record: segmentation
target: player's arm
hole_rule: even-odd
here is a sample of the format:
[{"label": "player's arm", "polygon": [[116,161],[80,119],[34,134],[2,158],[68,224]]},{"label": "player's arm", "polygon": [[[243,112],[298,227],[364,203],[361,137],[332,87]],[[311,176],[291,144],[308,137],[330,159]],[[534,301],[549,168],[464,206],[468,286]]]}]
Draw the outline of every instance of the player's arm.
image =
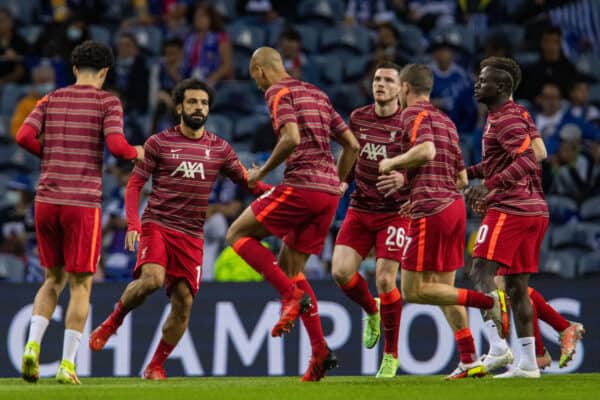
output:
[{"label": "player's arm", "polygon": [[536,158],[537,162],[541,162],[545,160],[547,157],[547,150],[542,138],[540,137],[536,137],[532,140],[531,145],[532,149]]},{"label": "player's arm", "polygon": [[104,106],[103,129],[107,147],[110,153],[116,157],[121,159],[142,161],[144,158],[144,148],[141,146],[132,146],[125,140],[123,125],[123,110],[119,99],[115,97],[110,97]]},{"label": "player's arm", "polygon": [[17,132],[16,140],[17,144],[36,156],[41,158],[42,154],[42,147],[41,134],[44,124],[45,116],[48,103],[48,95],[46,95],[36,103],[35,107],[27,117]]},{"label": "player's arm", "polygon": [[511,155],[512,161],[507,168],[493,176],[486,179],[484,183],[488,190],[501,187],[506,183],[517,182],[528,175],[537,173],[537,162],[531,144],[531,139],[524,123],[516,122],[499,131],[498,137],[498,141],[507,153]]},{"label": "player's arm", "polygon": [[386,174],[394,170],[418,167],[430,161],[434,160],[436,154],[436,150],[433,141],[428,141],[419,144],[413,147],[408,151],[390,159],[384,159],[379,162],[379,173]]},{"label": "player's arm", "polygon": [[457,177],[456,186],[457,190],[463,189],[464,188],[468,186],[469,182],[466,169],[462,169],[458,174]]},{"label": "player's arm", "polygon": [[481,162],[480,163],[473,165],[470,166],[466,168],[466,171],[468,179],[481,179],[485,178],[484,173],[484,164],[485,163]]},{"label": "player's arm", "polygon": [[348,128],[336,136],[336,141],[343,147],[337,163],[338,175],[341,182],[346,182],[348,177],[353,169],[360,147],[359,143],[352,132]]},{"label": "player's arm", "polygon": [[137,164],[131,174],[126,188],[125,197],[125,207],[127,226],[127,232],[125,240],[125,248],[130,251],[134,251],[136,242],[138,241],[141,230],[141,223],[139,217],[139,201],[140,193],[147,180],[157,166],[160,152],[156,141],[151,137],[146,143],[144,147],[145,156],[142,161]]},{"label": "player's arm", "polygon": [[261,181],[250,184],[248,180],[248,172],[233,149],[228,144],[225,151],[226,151],[225,161],[222,167],[221,172],[235,183],[246,189],[251,194],[254,196],[259,196],[271,189],[272,186]]},{"label": "player's arm", "polygon": [[267,174],[287,159],[293,152],[300,143],[301,138],[297,123],[289,122],[279,128],[279,139],[275,147],[267,161],[259,168],[253,168],[249,171],[248,180],[249,185],[253,185],[264,178]]}]

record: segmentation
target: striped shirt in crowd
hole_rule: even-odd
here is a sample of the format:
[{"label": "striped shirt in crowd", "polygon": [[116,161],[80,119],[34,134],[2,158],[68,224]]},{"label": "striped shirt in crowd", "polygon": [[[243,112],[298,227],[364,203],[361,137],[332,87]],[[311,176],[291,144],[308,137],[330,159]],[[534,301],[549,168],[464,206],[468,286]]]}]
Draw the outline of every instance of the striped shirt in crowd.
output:
[{"label": "striped shirt in crowd", "polygon": [[41,174],[36,193],[36,201],[53,204],[98,208],[101,207],[102,189],[102,168],[105,137],[112,134],[123,135],[123,114],[120,100],[112,94],[89,85],[72,85],[52,92],[40,100],[24,122],[35,130],[38,137],[43,133],[43,148],[41,160]]},{"label": "striped shirt in crowd", "polygon": [[[152,176],[152,191],[146,208],[142,216],[142,223],[151,222],[194,237],[203,238],[203,229],[210,192],[220,172],[233,181],[246,187],[247,172],[229,143],[212,133],[205,131],[201,139],[192,139],[182,135],[179,125],[151,136],[144,145],[145,159],[135,167],[132,174],[145,181]],[[133,216],[128,215],[128,224]]]},{"label": "striped shirt in crowd", "polygon": [[401,116],[403,152],[407,152],[411,148],[422,143],[431,142],[435,145],[436,154],[434,159],[416,168],[409,168],[407,173],[410,189],[411,215],[413,219],[434,215],[439,213],[462,196],[456,188],[456,184],[458,173],[465,169],[456,128],[453,122],[442,112],[427,101],[421,101],[404,109]]},{"label": "striped shirt in crowd", "polygon": [[265,96],[271,115],[272,122],[275,134],[279,135],[280,130],[286,123],[297,123],[301,137],[300,143],[286,161],[286,167],[282,184],[294,187],[325,192],[335,194],[339,194],[339,180],[335,163],[330,146],[330,137],[335,138],[348,128],[345,122],[333,108],[327,95],[311,84],[288,77],[271,86],[266,92]]},{"label": "striped shirt in crowd", "polygon": [[508,100],[499,110],[489,113],[484,130],[482,149],[482,162],[468,168],[468,177],[479,177],[486,180],[486,186],[491,189],[485,199],[489,208],[510,214],[529,216],[548,216],[548,209],[539,184],[539,166],[536,161],[535,156],[531,147],[531,143],[536,131],[528,119],[523,113],[523,108]]},{"label": "striped shirt in crowd", "polygon": [[398,211],[401,205],[408,200],[408,190],[397,192],[387,197],[376,188],[379,164],[382,159],[395,157],[401,153],[401,137],[400,118],[402,110],[398,108],[397,112],[389,116],[381,117],[375,113],[375,105],[371,104],[354,110],[350,117],[350,128],[360,144],[360,151],[354,169],[354,180],[356,184],[356,189],[351,196],[350,207],[365,211],[386,213]]}]

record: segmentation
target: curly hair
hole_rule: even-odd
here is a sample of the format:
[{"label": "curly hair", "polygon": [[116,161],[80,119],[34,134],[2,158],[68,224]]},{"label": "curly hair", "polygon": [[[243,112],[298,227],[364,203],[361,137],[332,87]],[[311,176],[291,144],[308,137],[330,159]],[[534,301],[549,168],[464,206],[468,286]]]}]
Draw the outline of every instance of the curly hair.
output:
[{"label": "curly hair", "polygon": [[79,69],[90,69],[98,71],[104,68],[111,68],[114,62],[114,58],[111,48],[99,42],[88,40],[75,47],[71,55],[71,63]]},{"label": "curly hair", "polygon": [[200,80],[192,78],[188,78],[183,80],[177,84],[173,90],[172,94],[172,98],[176,106],[177,105],[182,104],[184,100],[186,90],[202,90],[208,94],[209,107],[212,107],[215,97],[215,93],[214,89],[204,82]]},{"label": "curly hair", "polygon": [[492,57],[488,57],[481,61],[480,66],[481,71],[484,67],[489,67],[503,71],[507,73],[511,76],[513,84],[512,91],[514,93],[520,84],[522,79],[522,74],[521,69],[517,63],[513,59],[505,57],[498,57],[494,56]]}]

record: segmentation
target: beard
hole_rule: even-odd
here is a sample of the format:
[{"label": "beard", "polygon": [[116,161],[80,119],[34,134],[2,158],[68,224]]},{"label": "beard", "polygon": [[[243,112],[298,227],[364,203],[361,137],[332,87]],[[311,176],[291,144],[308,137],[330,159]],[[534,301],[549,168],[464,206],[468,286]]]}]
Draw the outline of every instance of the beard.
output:
[{"label": "beard", "polygon": [[[183,124],[191,129],[196,130],[200,129],[205,124],[207,117],[203,114],[199,112],[194,113],[192,114],[188,114],[183,111],[182,110],[182,114]],[[198,119],[193,118],[196,117],[202,117]]]}]

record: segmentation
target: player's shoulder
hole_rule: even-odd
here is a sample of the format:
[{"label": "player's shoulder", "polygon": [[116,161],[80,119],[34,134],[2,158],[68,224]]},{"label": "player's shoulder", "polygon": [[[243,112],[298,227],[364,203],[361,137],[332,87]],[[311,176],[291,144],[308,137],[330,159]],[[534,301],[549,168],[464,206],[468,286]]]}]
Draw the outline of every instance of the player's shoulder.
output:
[{"label": "player's shoulder", "polygon": [[509,125],[529,126],[530,124],[531,118],[526,108],[513,101],[510,101],[502,107],[494,116],[497,123],[504,126]]},{"label": "player's shoulder", "polygon": [[272,98],[276,96],[280,96],[284,94],[289,93],[291,89],[297,85],[300,81],[297,80],[290,77],[283,79],[276,83],[272,85],[266,90],[265,95],[266,99]]},{"label": "player's shoulder", "polygon": [[354,109],[350,115],[350,120],[365,119],[372,117],[373,111],[373,104],[370,104]]}]

